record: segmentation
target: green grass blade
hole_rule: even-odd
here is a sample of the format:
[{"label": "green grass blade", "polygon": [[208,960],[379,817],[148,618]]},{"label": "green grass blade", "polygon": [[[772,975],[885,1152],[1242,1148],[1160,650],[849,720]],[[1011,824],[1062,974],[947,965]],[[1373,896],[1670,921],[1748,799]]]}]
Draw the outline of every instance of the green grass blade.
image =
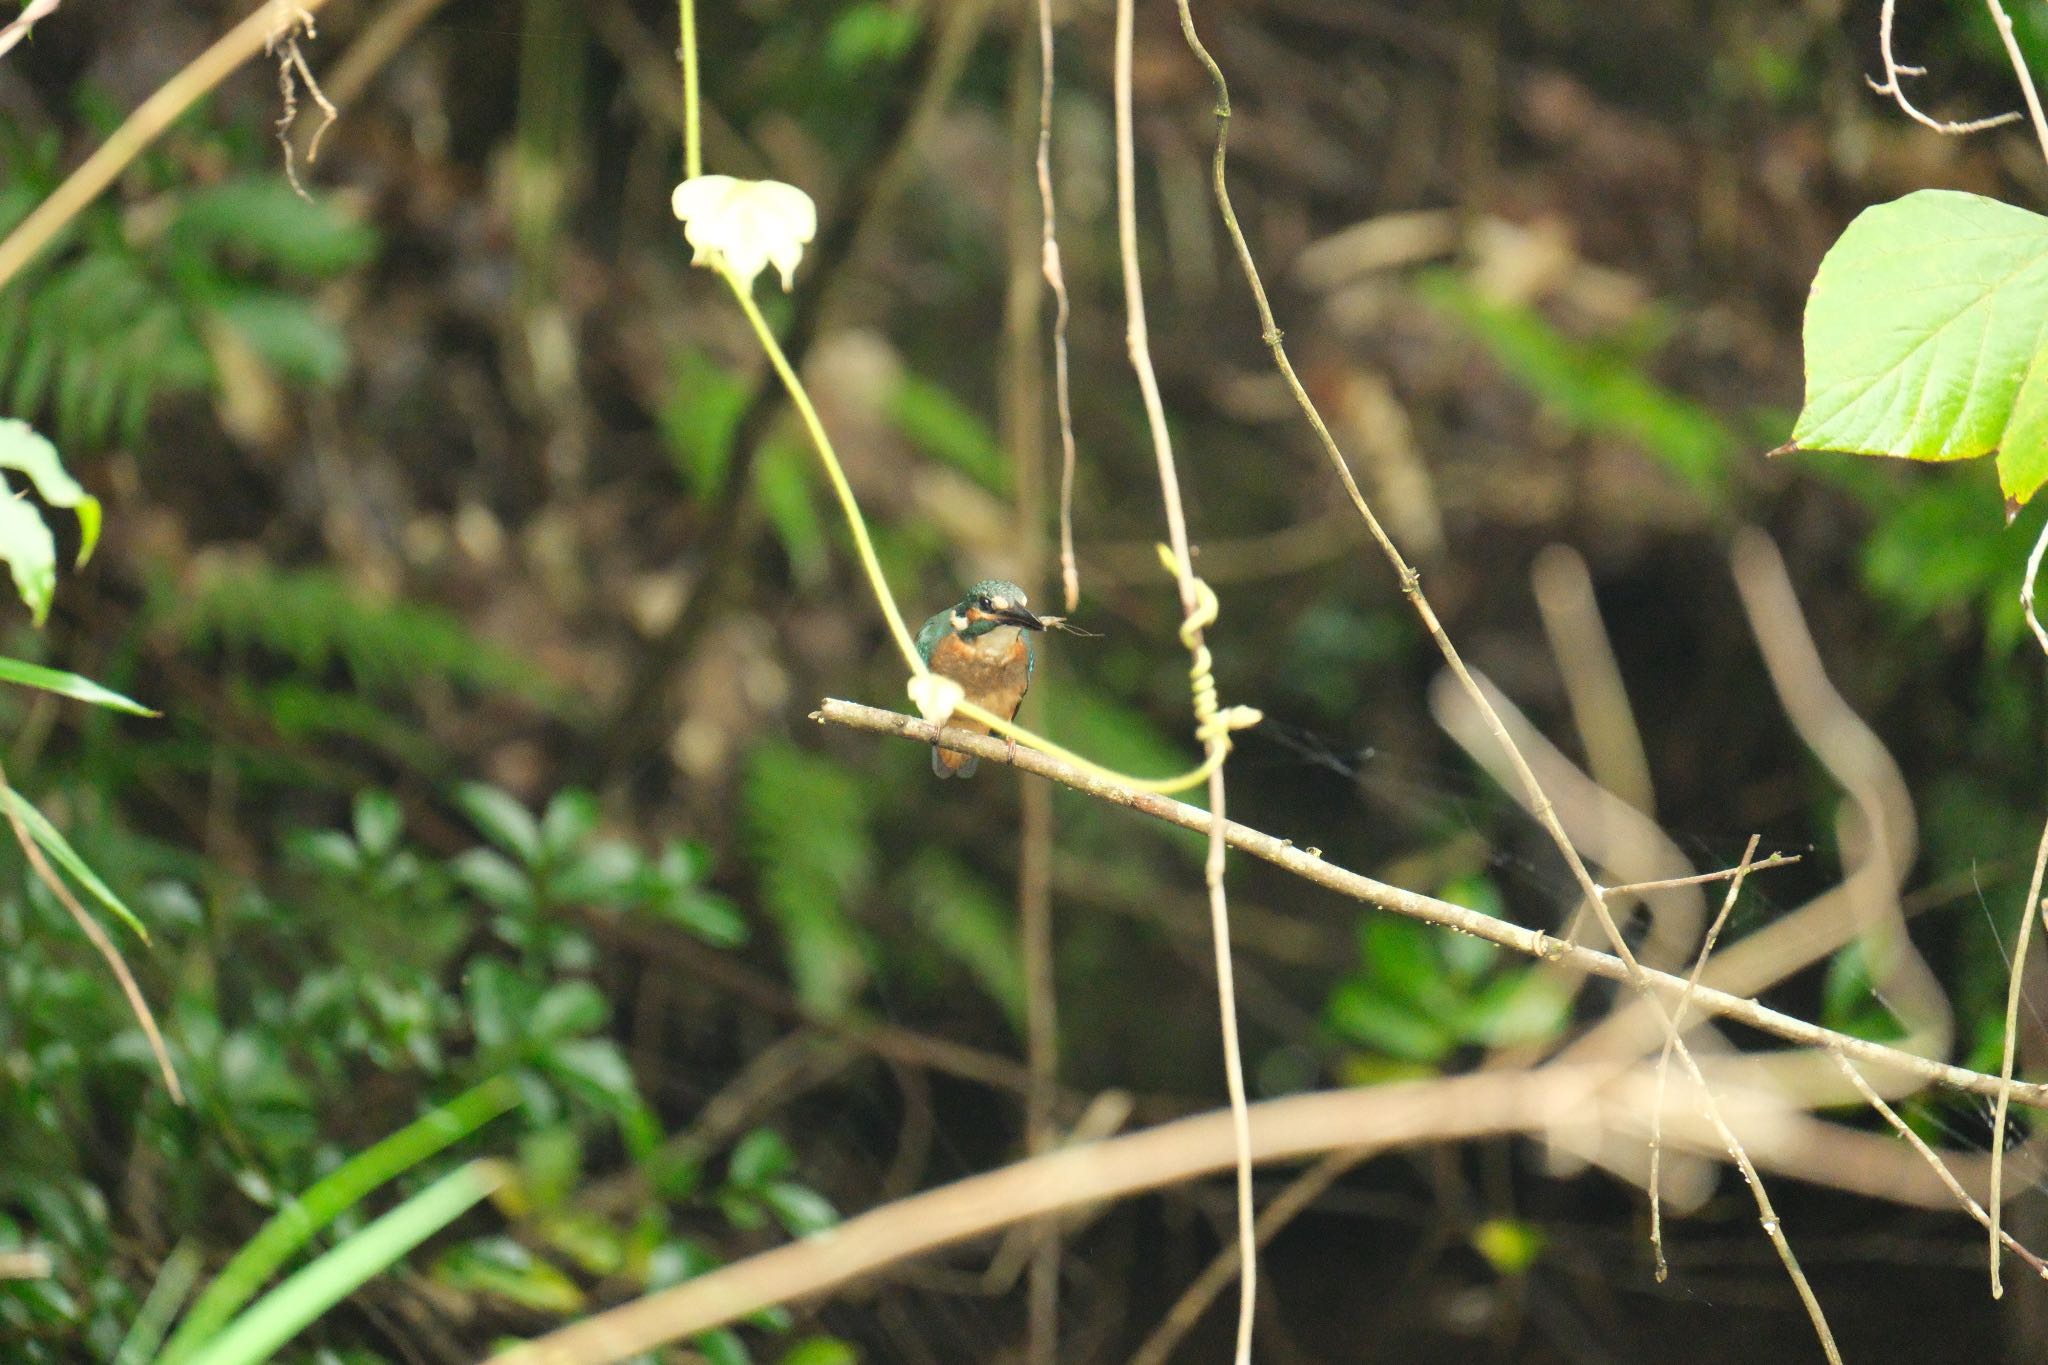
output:
[{"label": "green grass blade", "polygon": [[192,1365],[259,1365],[338,1302],[494,1192],[507,1177],[508,1167],[492,1159],[467,1163],[355,1233],[266,1294],[191,1358]]},{"label": "green grass blade", "polygon": [[197,1249],[188,1242],[179,1245],[166,1260],[114,1357],[115,1365],[145,1365],[152,1359],[172,1320],[196,1281],[202,1266],[202,1259]]},{"label": "green grass blade", "polygon": [[0,793],[23,822],[38,845],[95,898],[115,914],[146,944],[150,941],[147,929],[134,913],[105,883],[33,803],[9,786]]},{"label": "green grass blade", "polygon": [[132,714],[153,717],[161,714],[80,675],[53,669],[0,655],[0,683],[12,683],[46,690],[68,698]]},{"label": "green grass blade", "polygon": [[196,1301],[167,1346],[157,1365],[177,1365],[214,1336],[275,1272],[315,1234],[382,1185],[473,1132],[517,1103],[517,1089],[508,1077],[498,1076],[478,1085],[350,1159],[304,1192],[295,1203],[276,1214],[246,1243]]}]

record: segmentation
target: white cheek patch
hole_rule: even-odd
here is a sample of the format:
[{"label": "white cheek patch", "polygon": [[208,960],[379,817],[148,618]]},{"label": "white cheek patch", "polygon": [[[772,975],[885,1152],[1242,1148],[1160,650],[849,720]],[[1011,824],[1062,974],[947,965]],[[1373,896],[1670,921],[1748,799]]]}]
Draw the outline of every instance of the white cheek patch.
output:
[{"label": "white cheek patch", "polygon": [[955,612],[950,618],[950,623],[956,632],[964,631],[969,623],[968,618]]}]

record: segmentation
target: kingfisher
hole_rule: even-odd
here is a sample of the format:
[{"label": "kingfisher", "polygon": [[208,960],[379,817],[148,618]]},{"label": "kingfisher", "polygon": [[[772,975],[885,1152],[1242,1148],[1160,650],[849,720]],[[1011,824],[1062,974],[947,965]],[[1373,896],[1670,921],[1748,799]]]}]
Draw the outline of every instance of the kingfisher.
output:
[{"label": "kingfisher", "polygon": [[[1015,583],[991,579],[974,583],[961,602],[928,618],[915,639],[920,656],[933,672],[961,684],[967,700],[1007,720],[1014,718],[1029,687],[1035,663],[1033,642],[1027,632],[1045,630],[1048,623],[1028,610],[1026,593]],[[978,767],[978,758],[934,745],[931,764],[937,777],[972,776]],[[986,724],[963,718],[948,723],[976,733],[990,733]]]}]

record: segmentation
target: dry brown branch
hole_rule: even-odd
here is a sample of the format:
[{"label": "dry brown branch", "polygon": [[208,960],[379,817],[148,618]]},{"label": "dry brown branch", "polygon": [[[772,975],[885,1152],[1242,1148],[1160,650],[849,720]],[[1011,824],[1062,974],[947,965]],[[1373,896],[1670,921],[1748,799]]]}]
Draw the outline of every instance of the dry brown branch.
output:
[{"label": "dry brown branch", "polygon": [[[1231,1116],[1215,1111],[1084,1146],[1068,1147],[866,1212],[825,1233],[765,1252],[571,1325],[493,1357],[489,1365],[601,1365],[732,1321],[766,1306],[812,1297],[916,1255],[1065,1209],[1126,1197],[1228,1170],[1235,1162]],[[1645,1066],[1626,1072],[1602,1064],[1466,1076],[1318,1093],[1264,1102],[1253,1108],[1252,1153],[1262,1164],[1366,1147],[1381,1150],[1549,1128],[1566,1119],[1594,1123],[1640,1144],[1647,1124],[1652,1081]],[[1946,1207],[1951,1196],[1920,1159],[1889,1138],[1813,1121],[1777,1117],[1782,1102],[1742,1092],[1729,1096],[1729,1110],[1761,1162],[1802,1179],[1927,1207]],[[1664,1121],[1675,1140],[1705,1154],[1723,1146],[1697,1112],[1698,1095],[1675,1095]]]},{"label": "dry brown branch", "polygon": [[[1489,708],[1549,797],[1555,817],[1577,848],[1606,875],[1626,884],[1671,883],[1642,895],[1651,922],[1637,955],[1647,963],[1674,971],[1690,961],[1707,916],[1705,898],[1695,881],[1694,865],[1679,846],[1650,818],[1597,783],[1551,743],[1519,709],[1483,676],[1474,675]],[[1440,673],[1430,688],[1429,703],[1440,725],[1481,768],[1528,809],[1532,809],[1527,792],[1515,783],[1513,765],[1494,728],[1448,672]],[[1625,906],[1630,897],[1609,886],[1602,895],[1610,907]],[[1564,934],[1577,942],[1584,912],[1583,903]]]},{"label": "dry brown branch", "polygon": [[365,24],[335,64],[325,86],[335,104],[344,105],[352,102],[390,61],[418,27],[443,6],[448,0],[393,0]]},{"label": "dry brown branch", "polygon": [[[99,196],[130,163],[192,105],[241,64],[263,50],[275,27],[271,3],[265,3],[173,76],[139,106],[66,180],[0,241],[0,288],[13,279],[74,217]],[[299,0],[298,8],[309,15],[323,7],[328,0]]]},{"label": "dry brown branch", "polygon": [[[810,1296],[909,1257],[1059,1210],[1156,1189],[1231,1168],[1236,1162],[1235,1124],[1227,1113],[1213,1112],[1101,1142],[1063,1149],[920,1194],[856,1217],[827,1232],[758,1255],[578,1322],[494,1357],[490,1365],[599,1365],[702,1331],[764,1307]],[[1586,1104],[1591,1079],[1585,1072],[1545,1072],[1419,1082],[1293,1097],[1260,1104],[1251,1141],[1255,1160],[1274,1161],[1362,1145],[1393,1147],[1538,1127],[1562,1107]]]},{"label": "dry brown branch", "polygon": [[[1444,901],[1384,883],[1329,862],[1316,853],[1234,821],[1225,821],[1224,836],[1229,845],[1348,898],[1483,939],[1527,956],[1568,962],[1593,975],[1616,981],[1630,981],[1628,970],[1617,957]],[[826,699],[813,719],[928,746],[938,744],[1057,781],[1085,794],[1191,831],[1206,832],[1210,823],[1209,813],[1173,799],[1124,787],[1022,746],[1012,758],[1004,741],[955,729],[940,730],[921,718],[837,699]],[[1689,999],[1703,1014],[1727,1018],[1801,1047],[1838,1047],[1848,1056],[1882,1072],[1890,1083],[1908,1079],[1996,1099],[2000,1079],[1827,1029],[1711,986],[1711,966]],[[1674,1000],[1687,989],[1685,978],[1644,967],[1641,980],[1659,999]],[[2020,1103],[2048,1109],[2048,1084],[2014,1082],[2011,1094]]]},{"label": "dry brown branch", "polygon": [[1846,873],[1842,889],[1866,946],[1871,981],[1909,1032],[1901,1048],[1931,1056],[1946,1055],[1954,1033],[1953,1019],[1944,989],[1909,937],[1897,896],[1916,857],[1917,835],[1910,791],[1902,774],[1876,734],[1854,713],[1829,681],[1777,548],[1760,531],[1746,530],[1736,536],[1733,558],[1737,586],[1772,684],[1791,723],[1809,749],[1848,794],[1860,819],[1839,817]]}]

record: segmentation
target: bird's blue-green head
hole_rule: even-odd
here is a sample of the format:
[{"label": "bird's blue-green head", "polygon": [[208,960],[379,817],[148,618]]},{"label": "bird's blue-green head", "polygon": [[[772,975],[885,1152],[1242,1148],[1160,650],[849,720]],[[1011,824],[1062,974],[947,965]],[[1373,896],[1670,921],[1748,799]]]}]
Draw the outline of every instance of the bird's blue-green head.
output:
[{"label": "bird's blue-green head", "polygon": [[1026,593],[1017,584],[1002,580],[984,579],[971,586],[962,601],[953,608],[949,623],[956,632],[972,640],[1002,626],[1015,626],[1032,630],[1044,630],[1044,622],[1028,609]]},{"label": "bird's blue-green head", "polygon": [[1037,631],[1045,630],[1046,623],[1028,610],[1025,593],[1018,585],[1004,580],[988,579],[975,583],[958,604],[931,617],[919,632],[916,643],[921,656],[929,663],[940,640],[951,634],[972,642],[994,630],[1007,626]]}]

